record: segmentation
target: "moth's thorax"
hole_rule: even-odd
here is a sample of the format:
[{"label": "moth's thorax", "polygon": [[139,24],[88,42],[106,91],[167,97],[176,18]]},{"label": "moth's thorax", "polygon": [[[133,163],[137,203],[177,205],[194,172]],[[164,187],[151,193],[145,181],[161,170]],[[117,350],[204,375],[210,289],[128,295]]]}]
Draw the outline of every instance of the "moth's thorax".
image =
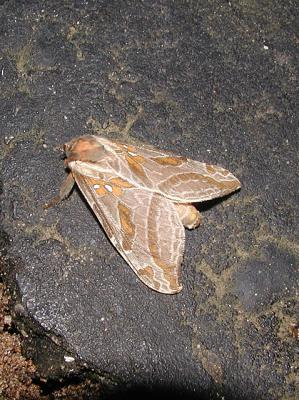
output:
[{"label": "moth's thorax", "polygon": [[73,160],[68,163],[68,168],[73,172],[75,172],[83,176],[89,176],[87,177],[98,179],[104,173],[111,173],[111,168],[109,164],[109,163],[104,160],[101,162],[93,163],[93,162],[77,160]]},{"label": "moth's thorax", "polygon": [[66,165],[73,161],[84,161],[95,162],[99,161],[105,157],[106,151],[104,145],[94,136],[89,135],[87,136],[82,136],[71,141],[65,144],[64,147],[65,153],[67,157],[65,161]]}]

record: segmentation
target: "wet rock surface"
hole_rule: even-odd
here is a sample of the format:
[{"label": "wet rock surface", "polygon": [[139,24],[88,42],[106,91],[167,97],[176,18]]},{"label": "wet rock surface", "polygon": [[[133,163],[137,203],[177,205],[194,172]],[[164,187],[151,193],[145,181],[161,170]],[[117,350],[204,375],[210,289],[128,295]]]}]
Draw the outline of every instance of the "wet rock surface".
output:
[{"label": "wet rock surface", "polygon": [[[61,350],[58,363],[63,363],[63,355],[71,356],[122,388],[128,386],[179,390],[187,395],[226,396],[232,398],[291,398],[295,396],[296,340],[291,336],[289,328],[298,315],[295,298],[298,281],[298,239],[296,235],[298,184],[296,178],[298,139],[295,102],[297,82],[295,52],[298,41],[294,28],[296,15],[294,2],[271,2],[268,7],[249,3],[197,2],[100,2],[99,1],[1,2],[0,71],[1,98],[2,228],[2,274],[15,296],[15,318],[22,321],[22,329],[26,330],[26,321],[38,331],[38,340],[30,342],[31,349],[38,346],[41,335],[51,338]],[[82,133],[98,134],[133,142],[141,141],[199,160],[224,166],[240,178],[243,190],[226,199],[202,205],[203,221],[199,228],[186,234],[186,248],[182,273],[183,292],[170,296],[155,293],[142,284],[110,244],[90,209],[77,189],[60,206],[44,211],[43,204],[57,194],[65,175],[59,147],[63,143]],[[43,375],[57,379],[58,370],[36,356]],[[61,377],[69,369],[60,368]]]}]

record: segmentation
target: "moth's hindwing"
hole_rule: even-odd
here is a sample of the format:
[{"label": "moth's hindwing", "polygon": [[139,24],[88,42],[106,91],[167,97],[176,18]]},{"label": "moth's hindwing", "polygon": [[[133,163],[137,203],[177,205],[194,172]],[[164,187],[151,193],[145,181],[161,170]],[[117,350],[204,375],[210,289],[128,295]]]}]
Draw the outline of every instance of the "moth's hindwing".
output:
[{"label": "moth's hindwing", "polygon": [[72,172],[77,183],[100,222],[109,239],[138,276],[146,285],[159,292],[166,293],[176,293],[181,290],[180,277],[180,268],[184,250],[185,232],[174,204],[168,199],[158,194],[136,186],[130,182],[113,174],[101,174],[100,178],[87,176],[77,173],[75,167]]}]

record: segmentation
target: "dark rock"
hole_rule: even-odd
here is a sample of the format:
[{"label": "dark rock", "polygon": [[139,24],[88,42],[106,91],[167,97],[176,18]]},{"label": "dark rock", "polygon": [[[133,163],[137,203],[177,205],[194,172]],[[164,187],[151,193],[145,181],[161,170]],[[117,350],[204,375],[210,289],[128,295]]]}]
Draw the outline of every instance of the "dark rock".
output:
[{"label": "dark rock", "polygon": [[281,301],[285,298],[295,296],[299,277],[297,268],[298,262],[295,256],[272,245],[264,249],[260,259],[254,259],[244,265],[239,267],[235,274],[235,292],[246,311],[253,311],[258,312],[269,307],[277,301]]},{"label": "dark rock", "polygon": [[[17,326],[28,335],[27,352],[39,366],[39,374],[57,381],[70,374],[63,355],[74,356],[77,367],[74,373],[79,376],[83,367],[115,383],[121,393],[172,393],[211,398],[260,399],[288,398],[295,395],[293,366],[295,341],[288,332],[288,321],[295,323],[298,252],[296,225],[298,221],[298,184],[296,177],[298,140],[296,114],[296,37],[293,31],[296,19],[296,4],[291,1],[256,6],[245,3],[148,1],[56,1],[0,2],[0,27],[1,155],[3,190],[1,197],[1,271],[16,305],[12,308]],[[66,175],[61,158],[61,144],[82,133],[106,134],[125,140],[140,140],[195,159],[225,166],[240,178],[243,190],[225,199],[198,206],[203,212],[203,223],[197,230],[187,233],[186,252],[182,271],[183,291],[175,296],[159,295],[143,285],[112,247],[77,188],[68,199],[46,212],[42,206],[55,195]]]}]

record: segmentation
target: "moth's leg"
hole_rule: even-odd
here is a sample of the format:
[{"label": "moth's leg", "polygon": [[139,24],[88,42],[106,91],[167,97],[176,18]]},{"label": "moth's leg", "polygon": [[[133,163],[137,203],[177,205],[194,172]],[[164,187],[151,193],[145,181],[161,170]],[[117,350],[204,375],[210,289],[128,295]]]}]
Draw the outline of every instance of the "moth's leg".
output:
[{"label": "moth's leg", "polygon": [[60,188],[59,195],[55,196],[50,202],[45,204],[44,207],[46,209],[54,206],[58,204],[69,195],[74,185],[75,181],[71,172],[70,172],[67,177],[63,183]]},{"label": "moth's leg", "polygon": [[201,221],[201,216],[198,210],[191,204],[187,204],[175,203],[175,206],[181,221],[184,226],[189,229],[193,229],[199,226],[199,225]]}]

